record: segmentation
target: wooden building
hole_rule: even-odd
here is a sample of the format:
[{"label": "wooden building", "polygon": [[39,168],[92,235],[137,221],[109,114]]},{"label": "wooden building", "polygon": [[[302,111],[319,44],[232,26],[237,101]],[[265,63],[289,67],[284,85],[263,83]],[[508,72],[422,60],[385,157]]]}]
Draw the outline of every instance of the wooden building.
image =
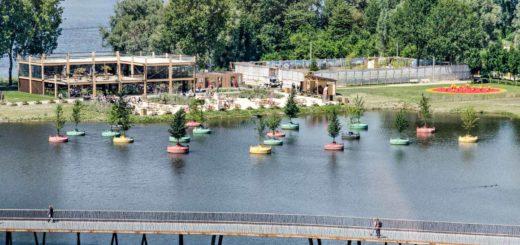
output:
[{"label": "wooden building", "polygon": [[305,94],[322,96],[326,100],[332,101],[335,97],[336,93],[336,80],[328,78],[317,76],[312,73],[308,73],[305,77],[304,81],[301,82],[299,88],[301,93]]},{"label": "wooden building", "polygon": [[235,87],[235,88],[239,87],[242,82],[242,76],[240,73],[230,72],[208,72],[204,73],[196,73],[196,82],[195,89],[218,88],[230,88]]},{"label": "wooden building", "polygon": [[67,96],[76,95],[81,91],[95,97],[100,93],[124,91],[131,90],[136,94],[141,94],[145,96],[149,93],[162,92],[174,93],[181,90],[185,91],[194,87],[196,62],[195,57],[169,54],[144,56],[123,56],[119,52],[99,55],[94,52],[90,54],[58,55],[34,57],[30,56],[24,59],[18,58],[19,91],[35,94],[47,94],[57,96],[61,91],[65,91]]}]

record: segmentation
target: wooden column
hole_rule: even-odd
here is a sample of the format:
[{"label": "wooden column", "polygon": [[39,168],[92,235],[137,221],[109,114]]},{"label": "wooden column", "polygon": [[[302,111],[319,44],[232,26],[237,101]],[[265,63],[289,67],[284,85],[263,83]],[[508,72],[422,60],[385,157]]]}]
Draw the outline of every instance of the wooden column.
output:
[{"label": "wooden column", "polygon": [[144,69],[143,68],[144,72],[144,80],[143,97],[146,98],[147,98],[147,71],[148,69],[147,58],[145,58]]},{"label": "wooden column", "polygon": [[[18,77],[20,73],[20,63],[21,65],[20,61],[22,60],[20,56],[21,55],[17,55],[17,64],[18,62],[17,70]],[[20,86],[21,88],[20,83],[20,82],[18,79],[18,91],[20,91]]]},{"label": "wooden column", "polygon": [[33,232],[34,239],[35,245],[39,245],[37,233],[35,232]]},{"label": "wooden column", "polygon": [[45,95],[45,83],[44,66],[45,54],[42,54],[41,57],[41,72],[42,88],[42,95]]},{"label": "wooden column", "polygon": [[132,56],[131,61],[131,72],[130,70],[131,74],[131,78],[134,78],[134,56]]},{"label": "wooden column", "polygon": [[12,233],[10,232],[6,232],[5,243],[7,245],[11,245],[13,244],[12,239]]},{"label": "wooden column", "polygon": [[32,56],[29,56],[29,93],[32,94]]},{"label": "wooden column", "polygon": [[310,238],[308,240],[309,245],[313,245],[314,243],[313,244],[313,240],[314,239]]},{"label": "wooden column", "polygon": [[94,100],[97,95],[97,88],[95,66],[95,52],[92,52],[92,83],[93,97]]},{"label": "wooden column", "polygon": [[172,59],[170,56],[169,60],[168,75],[168,81],[169,83],[168,88],[169,94],[172,94],[173,92],[173,72]]},{"label": "wooden column", "polygon": [[80,237],[80,233],[77,233],[76,235],[77,245],[80,245],[81,243]]},{"label": "wooden column", "polygon": [[216,235],[212,235],[211,240],[211,245],[215,245],[216,239]]},{"label": "wooden column", "polygon": [[218,245],[222,245],[223,239],[223,235],[219,235],[218,241]]},{"label": "wooden column", "polygon": [[116,52],[117,60],[117,69],[118,85],[118,92],[121,92],[122,90],[122,84],[121,84],[123,76],[122,75],[121,67],[120,56],[120,52],[118,51]]},{"label": "wooden column", "polygon": [[55,73],[54,78],[54,97],[57,98],[58,94],[58,87],[57,80],[57,76]]},{"label": "wooden column", "polygon": [[67,97],[70,98],[70,53],[67,53],[66,60],[66,76],[67,90]]}]

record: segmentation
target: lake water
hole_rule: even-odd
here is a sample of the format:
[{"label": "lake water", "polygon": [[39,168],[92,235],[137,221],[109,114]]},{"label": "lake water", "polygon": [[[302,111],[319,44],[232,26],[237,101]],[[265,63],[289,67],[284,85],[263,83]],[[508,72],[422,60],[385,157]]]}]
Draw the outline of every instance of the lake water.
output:
[{"label": "lake water", "polygon": [[[100,26],[108,26],[109,17],[113,15],[114,5],[118,0],[66,0],[61,3],[64,8],[62,28],[62,35],[59,37],[57,49],[53,52],[58,53],[77,52],[110,51],[110,48],[102,47],[102,40],[98,30]],[[0,78],[7,78],[9,64],[6,57],[0,60]],[[15,71],[13,74],[16,76]]]},{"label": "lake water", "polygon": [[[476,133],[482,140],[473,146],[459,146],[457,136],[463,133],[456,118],[449,116],[438,116],[435,121],[439,132],[427,140],[417,139],[411,128],[408,133],[414,141],[411,146],[391,147],[387,141],[396,134],[392,129],[393,113],[367,113],[364,119],[371,127],[362,133],[362,139],[357,142],[346,142],[345,152],[325,152],[321,147],[330,140],[326,133],[326,120],[322,117],[311,116],[299,119],[301,131],[288,133],[284,146],[274,148],[274,154],[267,156],[253,156],[248,153],[248,146],[258,143],[254,125],[248,121],[213,124],[214,134],[193,137],[190,154],[178,157],[169,156],[165,151],[168,141],[167,124],[137,125],[128,133],[136,139],[135,145],[115,146],[109,140],[101,137],[99,133],[107,127],[102,124],[88,124],[80,126],[88,132],[86,137],[74,138],[64,145],[50,145],[46,138],[54,132],[53,123],[23,124],[0,124],[0,208],[44,208],[51,204],[60,209],[103,209],[297,213],[306,214],[375,217],[485,223],[518,224],[520,195],[520,122],[505,119],[483,118]],[[303,239],[224,238],[225,244],[307,244]],[[107,244],[111,235],[86,235],[85,244]],[[47,238],[55,244],[70,244],[75,235],[51,235]],[[164,244],[175,240],[173,236],[150,236],[151,244]],[[194,236],[186,238],[187,244],[209,244],[209,237]],[[32,235],[15,234],[15,239],[31,242]],[[123,236],[122,240],[137,244],[139,236]]]}]

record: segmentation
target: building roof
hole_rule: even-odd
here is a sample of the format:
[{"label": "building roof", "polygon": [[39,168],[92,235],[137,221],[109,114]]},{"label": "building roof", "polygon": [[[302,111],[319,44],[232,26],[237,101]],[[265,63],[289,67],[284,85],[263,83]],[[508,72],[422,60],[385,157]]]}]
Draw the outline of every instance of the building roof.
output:
[{"label": "building roof", "polygon": [[[28,63],[41,65],[42,63],[46,65],[64,65],[68,62],[71,64],[92,64],[93,62],[98,63],[117,63],[118,58],[117,54],[112,54],[108,55],[104,54],[98,56],[94,54],[87,55],[83,54],[84,55],[71,55],[67,57],[67,55],[53,55],[48,57],[44,56],[40,57],[27,57],[19,60],[20,63]],[[133,63],[137,65],[169,65],[170,61],[174,65],[184,64],[189,65],[195,64],[196,60],[194,56],[178,55],[170,55],[166,54],[164,55],[138,56],[133,56],[123,55],[119,56],[120,62],[125,63]]]}]

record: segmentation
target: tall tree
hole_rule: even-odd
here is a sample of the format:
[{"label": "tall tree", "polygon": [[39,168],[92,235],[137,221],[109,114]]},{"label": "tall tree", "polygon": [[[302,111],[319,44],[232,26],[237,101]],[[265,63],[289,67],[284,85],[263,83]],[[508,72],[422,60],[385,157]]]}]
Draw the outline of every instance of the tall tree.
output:
[{"label": "tall tree", "polygon": [[137,53],[141,51],[148,52],[155,51],[155,47],[159,41],[158,28],[161,24],[162,19],[163,4],[163,0],[124,0],[116,2],[114,15],[110,17],[109,28],[99,28],[105,45],[111,46],[114,51],[123,51],[129,53]]},{"label": "tall tree", "polygon": [[12,73],[16,56],[25,52],[25,46],[28,39],[30,29],[29,28],[29,17],[28,4],[21,0],[4,0],[0,5],[0,18],[2,21],[2,25],[0,29],[0,54],[7,54],[9,63],[8,77],[9,85],[12,85]]},{"label": "tall tree", "polygon": [[214,61],[220,54],[215,51],[221,49],[224,44],[225,30],[227,23],[229,12],[229,0],[170,0],[164,12],[164,21],[160,31],[161,38],[160,47],[163,51],[177,51],[189,55],[194,55],[198,58],[198,62],[200,66]]},{"label": "tall tree", "polygon": [[481,48],[485,44],[481,41],[485,39],[485,33],[476,15],[472,10],[470,6],[466,1],[458,0],[440,0],[432,9],[425,27],[428,40],[426,47],[429,55],[432,55],[441,60],[456,62],[464,62],[468,51],[474,48]]},{"label": "tall tree", "polygon": [[404,0],[396,7],[396,11],[391,15],[392,37],[397,41],[399,46],[402,47],[403,54],[411,56],[417,59],[424,58],[426,55],[426,47],[429,38],[426,27],[425,29],[431,8],[436,4],[437,0]]},{"label": "tall tree", "polygon": [[4,0],[0,5],[0,19],[2,19],[2,28],[0,28],[0,54],[7,54],[9,61],[9,85],[12,85],[12,72],[14,65],[14,60],[17,55],[31,55],[50,54],[57,46],[57,40],[61,33],[61,28],[63,7],[60,6],[61,0]]}]

